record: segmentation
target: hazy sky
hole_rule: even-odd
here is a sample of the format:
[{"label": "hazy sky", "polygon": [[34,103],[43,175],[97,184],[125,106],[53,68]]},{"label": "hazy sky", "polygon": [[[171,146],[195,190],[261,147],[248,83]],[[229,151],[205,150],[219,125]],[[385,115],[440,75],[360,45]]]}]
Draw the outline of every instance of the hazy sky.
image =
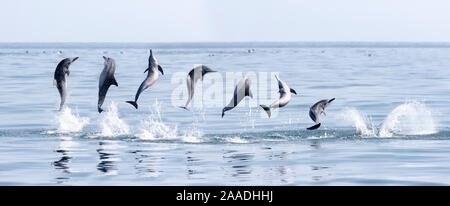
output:
[{"label": "hazy sky", "polygon": [[116,0],[0,0],[0,42],[187,42],[210,41],[450,41],[450,2],[445,0],[311,0],[205,0]]}]

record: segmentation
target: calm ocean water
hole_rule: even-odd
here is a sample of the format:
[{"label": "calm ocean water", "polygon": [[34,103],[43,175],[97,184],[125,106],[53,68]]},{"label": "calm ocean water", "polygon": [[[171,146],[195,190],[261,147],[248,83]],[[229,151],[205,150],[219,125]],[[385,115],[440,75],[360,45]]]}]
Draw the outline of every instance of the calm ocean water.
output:
[{"label": "calm ocean water", "polygon": [[[442,43],[181,43],[165,44],[45,43],[3,43],[0,47],[0,185],[433,185],[450,184],[450,99],[448,93],[450,86],[450,44]],[[103,107],[106,111],[99,114],[96,109],[99,77],[104,62],[102,55],[115,59],[117,67],[115,77],[120,87],[110,87]],[[150,47],[166,73],[155,84],[141,94],[138,111],[124,101],[135,99],[134,95],[145,75]],[[56,88],[52,84],[55,67],[64,57],[81,57],[71,65],[67,84],[68,92],[64,111],[57,112],[60,99]],[[198,64],[206,65],[219,72],[206,75],[203,82],[199,82],[190,111],[177,108],[187,101],[185,79],[188,71]],[[274,74],[278,74],[282,80],[298,92],[287,106],[276,110],[270,120],[258,105],[271,103],[278,98]],[[221,110],[228,103],[235,84],[244,74],[252,78],[253,99],[247,98],[236,109],[227,112],[221,119]],[[326,110],[326,116],[321,115],[322,125],[317,131],[305,130],[314,124],[308,116],[309,107],[320,99],[337,98]]]}]

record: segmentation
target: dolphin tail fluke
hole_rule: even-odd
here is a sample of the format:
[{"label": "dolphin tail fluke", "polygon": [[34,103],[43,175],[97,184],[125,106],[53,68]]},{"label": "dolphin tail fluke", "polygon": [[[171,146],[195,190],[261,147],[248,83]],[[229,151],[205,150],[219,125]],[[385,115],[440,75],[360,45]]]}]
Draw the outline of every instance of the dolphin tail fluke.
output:
[{"label": "dolphin tail fluke", "polygon": [[128,103],[132,105],[137,109],[138,109],[138,104],[134,101],[125,101]]},{"label": "dolphin tail fluke", "polygon": [[264,110],[267,114],[270,119],[271,115],[270,107],[269,107],[265,105],[260,105]]},{"label": "dolphin tail fluke", "polygon": [[310,130],[313,130],[318,129],[321,125],[321,123],[319,123],[315,125],[308,128],[306,129]]},{"label": "dolphin tail fluke", "polygon": [[227,111],[232,109],[235,107],[229,107],[227,106],[223,108],[222,113],[222,119],[225,113],[225,111]]},{"label": "dolphin tail fluke", "polygon": [[100,113],[104,111],[102,108],[98,107],[98,112]]},{"label": "dolphin tail fluke", "polygon": [[190,110],[186,107],[184,106],[180,106],[178,107],[186,110],[188,111]]},{"label": "dolphin tail fluke", "polygon": [[227,112],[227,107],[223,108],[221,117],[223,118],[225,113],[226,110]]}]

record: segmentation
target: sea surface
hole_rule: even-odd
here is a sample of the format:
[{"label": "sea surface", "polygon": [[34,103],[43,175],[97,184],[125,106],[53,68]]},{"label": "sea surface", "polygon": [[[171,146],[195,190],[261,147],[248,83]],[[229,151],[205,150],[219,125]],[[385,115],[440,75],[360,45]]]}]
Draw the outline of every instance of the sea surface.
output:
[{"label": "sea surface", "polygon": [[[0,185],[450,185],[450,43],[319,42],[243,43],[0,43]],[[102,56],[113,58],[116,63],[115,77],[119,86],[111,86],[107,94],[102,113],[97,113],[98,83],[104,62]],[[143,92],[138,100],[139,110],[124,102],[133,100],[137,89],[146,76],[144,72],[148,65],[149,49],[153,52],[164,71],[155,84]],[[60,96],[53,82],[53,75],[58,62],[67,57],[80,57],[70,67],[70,74],[67,78],[67,99],[63,110],[59,112]],[[197,83],[194,98],[187,110],[180,108],[187,100],[186,75],[195,65],[205,65],[218,72],[207,74]],[[235,84],[244,76],[251,78],[253,98],[247,97],[234,109],[226,112],[221,118],[222,108],[230,102]],[[279,98],[276,75],[297,92],[286,107],[273,109],[271,118],[257,105],[270,104]],[[336,98],[320,117],[322,127],[312,131],[305,129],[315,124],[308,115],[309,109],[318,100]]]}]

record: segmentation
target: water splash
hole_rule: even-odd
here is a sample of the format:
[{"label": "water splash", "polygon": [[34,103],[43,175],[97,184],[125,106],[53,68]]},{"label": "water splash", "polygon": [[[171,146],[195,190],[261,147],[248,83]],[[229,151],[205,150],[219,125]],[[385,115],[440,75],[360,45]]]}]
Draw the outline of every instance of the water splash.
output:
[{"label": "water splash", "polygon": [[356,129],[358,134],[362,136],[376,136],[377,130],[376,132],[376,128],[371,120],[368,116],[354,108],[348,108],[342,113],[343,119],[351,123]]},{"label": "water splash", "polygon": [[100,124],[102,129],[100,136],[113,137],[128,134],[130,133],[130,129],[128,125],[122,120],[119,118],[117,105],[115,102],[111,102],[107,111],[102,115]]},{"label": "water splash", "polygon": [[423,103],[414,101],[405,103],[395,108],[388,116],[384,121],[380,129],[379,136],[384,137],[391,137],[394,135],[424,135],[433,134],[438,132],[436,125],[431,112]]},{"label": "water splash", "polygon": [[150,108],[151,113],[148,119],[141,121],[140,127],[142,132],[136,135],[139,138],[143,140],[181,140],[185,142],[202,142],[202,133],[197,129],[188,130],[184,131],[182,135],[178,132],[177,125],[172,126],[166,125],[163,121],[161,117],[161,102],[160,104],[157,99],[154,104]]},{"label": "water splash", "polygon": [[58,126],[57,133],[75,133],[80,132],[83,130],[84,126],[88,124],[89,122],[89,118],[85,117],[80,117],[77,112],[74,114],[69,107],[64,107],[62,111],[59,112],[56,116],[56,121]]},{"label": "water splash", "polygon": [[432,112],[428,109],[424,103],[415,101],[411,102],[407,102],[396,107],[386,118],[382,123],[380,127],[376,127],[368,116],[353,108],[348,109],[343,112],[343,119],[349,121],[356,129],[361,136],[382,137],[391,137],[401,135],[426,135],[433,134],[438,132],[435,122],[432,116]]}]

